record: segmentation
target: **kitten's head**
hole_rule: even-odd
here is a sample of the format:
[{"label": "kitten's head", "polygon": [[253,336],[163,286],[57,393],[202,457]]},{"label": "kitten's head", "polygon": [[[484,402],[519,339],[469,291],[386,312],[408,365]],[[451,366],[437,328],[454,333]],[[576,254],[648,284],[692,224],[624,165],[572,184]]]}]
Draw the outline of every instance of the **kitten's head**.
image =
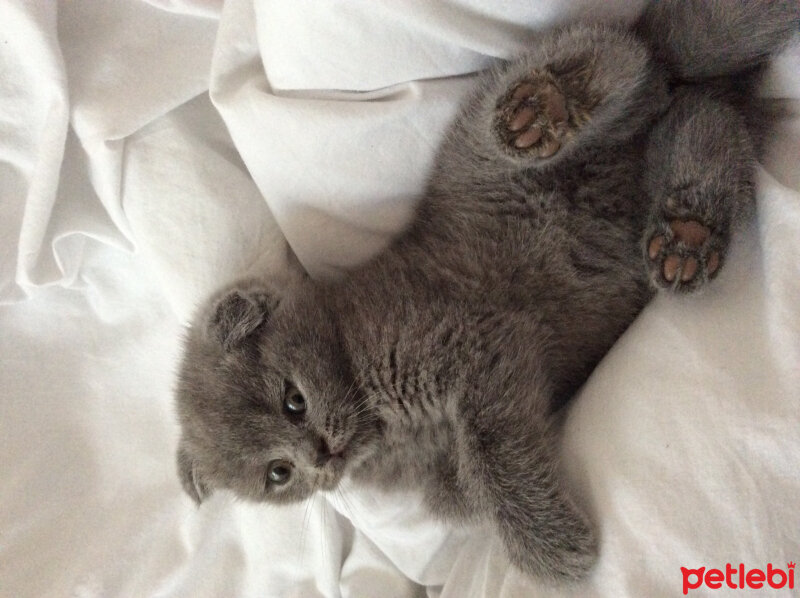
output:
[{"label": "kitten's head", "polygon": [[304,499],[318,489],[334,489],[347,467],[365,456],[377,434],[375,420],[364,404],[339,337],[335,321],[326,305],[324,290],[306,280],[281,296],[260,281],[244,281],[228,287],[210,299],[201,310],[189,330],[177,388],[177,405],[182,431],[178,454],[178,470],[185,491],[199,503],[215,488],[226,488],[243,498],[256,501],[289,502]]}]

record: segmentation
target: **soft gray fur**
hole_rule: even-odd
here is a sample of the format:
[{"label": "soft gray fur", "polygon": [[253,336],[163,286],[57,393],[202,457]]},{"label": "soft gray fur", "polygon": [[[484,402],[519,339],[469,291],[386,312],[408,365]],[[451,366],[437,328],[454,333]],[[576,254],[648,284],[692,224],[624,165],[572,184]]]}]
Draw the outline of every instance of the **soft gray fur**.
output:
[{"label": "soft gray fur", "polygon": [[176,397],[183,433],[177,458],[184,488],[198,503],[215,489],[228,489],[252,501],[288,502],[304,499],[318,489],[334,489],[344,473],[367,485],[422,488],[432,511],[444,517],[493,520],[513,562],[529,574],[564,580],[582,578],[596,559],[597,541],[592,527],[561,488],[556,467],[554,410],[568,400],[657,289],[685,292],[699,288],[720,271],[733,227],[752,209],[754,164],[761,127],[753,91],[758,68],[786,42],[800,15],[797,3],[762,0],[658,0],[631,31],[615,26],[573,25],[542,36],[526,56],[487,73],[446,137],[413,225],[388,250],[338,283],[303,280],[288,288],[272,288],[267,281],[247,281],[223,290],[204,305],[189,333]]}]

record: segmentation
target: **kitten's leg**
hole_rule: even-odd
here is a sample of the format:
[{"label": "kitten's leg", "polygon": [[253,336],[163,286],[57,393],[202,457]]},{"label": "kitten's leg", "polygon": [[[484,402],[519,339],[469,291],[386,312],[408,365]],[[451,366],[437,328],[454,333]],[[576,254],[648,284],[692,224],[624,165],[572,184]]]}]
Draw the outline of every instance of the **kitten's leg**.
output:
[{"label": "kitten's leg", "polygon": [[488,75],[447,141],[443,152],[444,160],[473,160],[477,166],[508,165],[525,168],[559,163],[575,153],[578,148],[595,150],[630,138],[667,106],[666,85],[661,72],[655,67],[645,46],[627,32],[608,26],[576,25],[542,37],[531,49],[529,54]]},{"label": "kitten's leg", "polygon": [[741,114],[709,88],[684,87],[678,90],[670,110],[651,133],[647,155],[646,189],[653,201],[648,226],[643,237],[643,247],[650,280],[655,287],[681,292],[695,290],[716,275],[724,262],[732,228],[752,210],[754,203],[754,146]]},{"label": "kitten's leg", "polygon": [[518,400],[522,398],[503,391],[500,402],[466,408],[461,415],[462,426],[457,437],[459,448],[461,485],[471,489],[473,505],[494,520],[511,562],[530,575],[563,581],[576,580],[584,577],[597,559],[597,540],[587,521],[560,487],[554,451],[557,444],[555,435],[541,417],[530,415]]}]

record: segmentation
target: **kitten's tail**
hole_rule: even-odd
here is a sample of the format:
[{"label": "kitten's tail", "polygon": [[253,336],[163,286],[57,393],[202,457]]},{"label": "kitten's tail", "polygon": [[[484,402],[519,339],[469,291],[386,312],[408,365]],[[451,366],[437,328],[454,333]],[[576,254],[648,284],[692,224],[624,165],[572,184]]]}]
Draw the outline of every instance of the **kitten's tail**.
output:
[{"label": "kitten's tail", "polygon": [[800,31],[800,0],[652,0],[635,27],[651,46],[656,58],[665,64],[676,78],[685,81],[694,81],[731,75],[758,67],[786,45],[794,33]]}]

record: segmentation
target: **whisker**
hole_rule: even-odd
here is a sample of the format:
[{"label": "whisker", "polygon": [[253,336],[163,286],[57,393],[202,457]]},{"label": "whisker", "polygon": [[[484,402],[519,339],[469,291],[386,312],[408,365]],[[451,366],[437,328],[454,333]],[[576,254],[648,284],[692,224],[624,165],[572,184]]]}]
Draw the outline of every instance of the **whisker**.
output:
[{"label": "whisker", "polygon": [[345,494],[343,489],[340,487],[336,487],[336,493],[341,502],[342,506],[347,512],[346,516],[352,521],[355,510],[352,504]]},{"label": "whisker", "polygon": [[327,543],[328,533],[327,516],[327,512],[330,506],[326,499],[322,508],[322,531],[321,535],[322,545],[322,558],[323,562],[329,553]]},{"label": "whisker", "polygon": [[301,527],[300,543],[301,565],[302,565],[305,559],[305,542],[307,529],[310,525],[313,504],[316,499],[316,493],[313,491],[311,497],[307,500]]}]

